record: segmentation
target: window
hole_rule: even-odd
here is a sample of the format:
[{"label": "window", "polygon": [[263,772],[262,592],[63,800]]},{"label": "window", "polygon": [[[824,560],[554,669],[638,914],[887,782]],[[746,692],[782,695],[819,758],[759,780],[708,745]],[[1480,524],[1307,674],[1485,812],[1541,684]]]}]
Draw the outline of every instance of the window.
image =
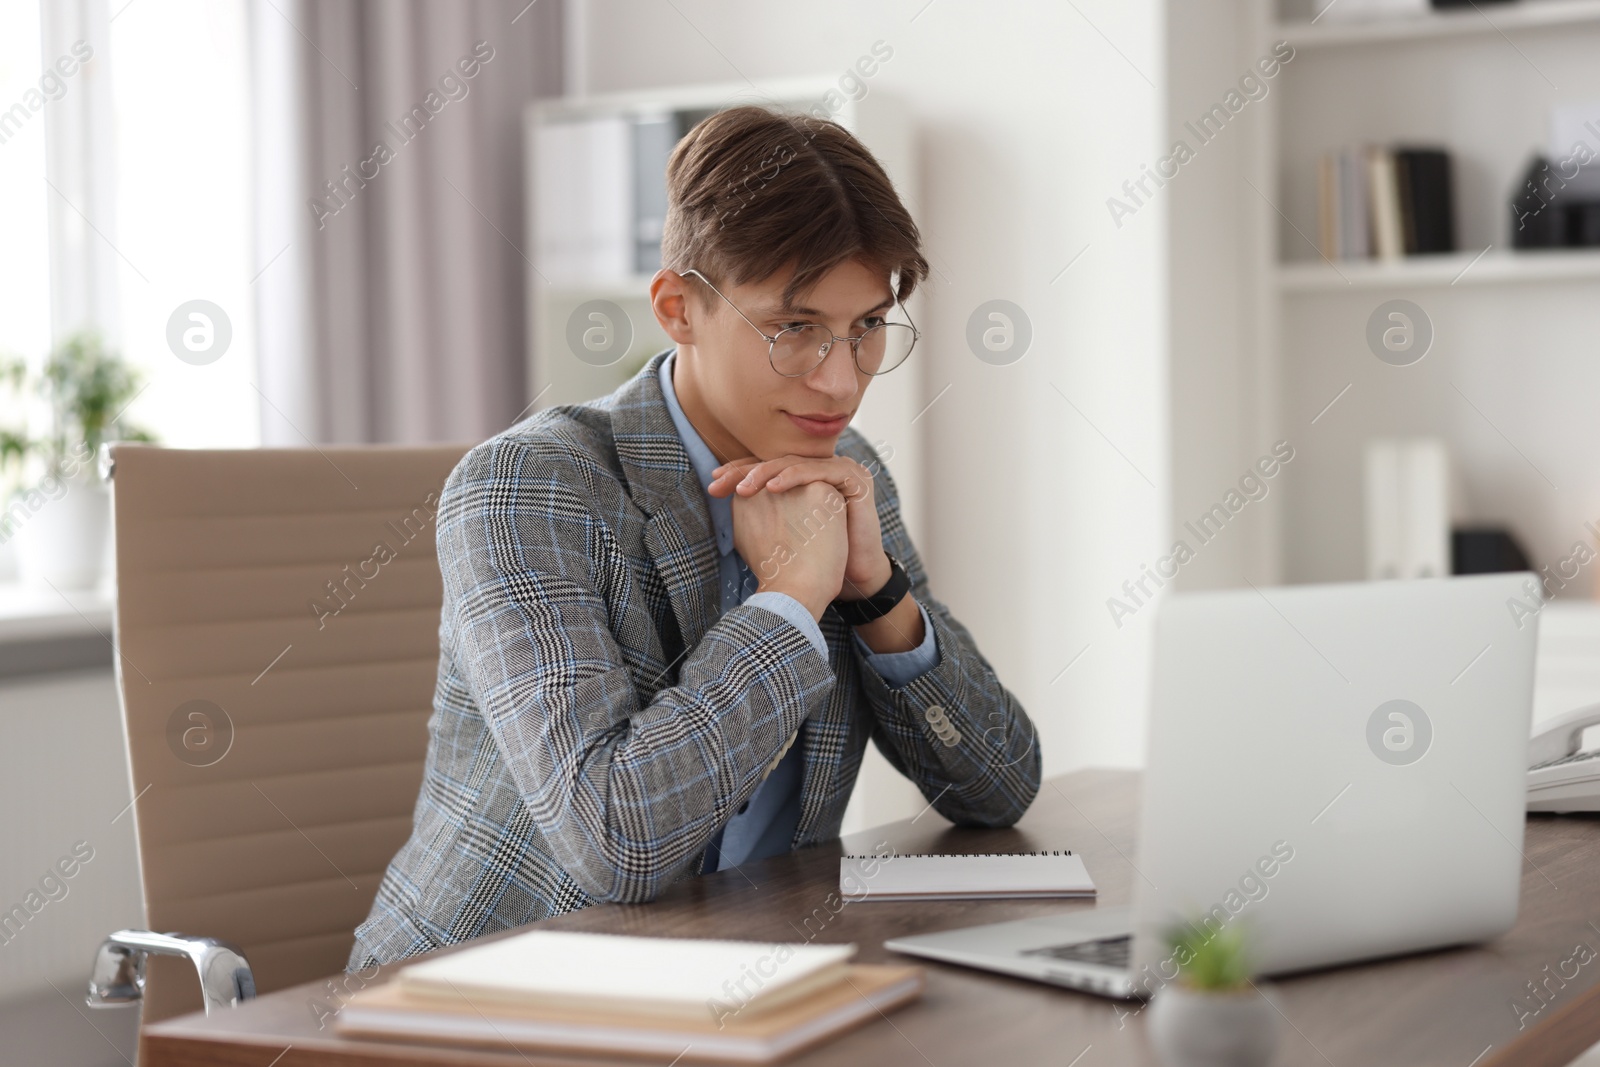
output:
[{"label": "window", "polygon": [[[251,120],[246,0],[167,0],[153,4],[98,0],[53,8],[21,0],[0,5],[0,200],[7,208],[0,229],[0,350],[38,363],[64,334],[91,323],[138,369],[146,384],[126,416],[170,446],[249,447],[260,442],[251,281],[260,271],[252,245]],[[231,336],[226,351],[211,363],[185,362],[168,345],[168,322],[181,305],[203,299],[222,309]],[[0,412],[0,425],[24,421],[24,411]],[[34,433],[42,432],[40,410],[26,413]]]},{"label": "window", "polygon": [[[250,447],[259,443],[259,397],[252,383],[256,380],[253,279],[265,264],[256,263],[252,240],[250,64],[246,0],[163,0],[159,4],[112,0],[117,9],[109,23],[115,177],[115,236],[122,351],[141,370],[148,385],[129,410],[129,418],[156,433],[163,444],[185,447]],[[178,358],[168,344],[168,322],[181,305],[201,299],[221,307],[231,333],[228,349],[215,362],[196,364]],[[183,329],[206,327],[181,315]]]},{"label": "window", "polygon": [[[33,3],[0,4],[0,204],[7,205],[0,236],[0,352],[37,357],[50,346],[49,253],[46,211],[44,108],[50,104],[38,85],[41,77],[39,8]],[[0,421],[10,421],[16,413],[0,413]],[[38,102],[37,111],[28,105]]]}]

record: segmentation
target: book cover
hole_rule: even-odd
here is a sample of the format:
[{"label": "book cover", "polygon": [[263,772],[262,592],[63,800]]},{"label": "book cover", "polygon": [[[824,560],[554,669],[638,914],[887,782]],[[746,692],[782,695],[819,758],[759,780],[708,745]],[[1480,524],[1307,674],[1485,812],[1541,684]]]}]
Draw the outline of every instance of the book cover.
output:
[{"label": "book cover", "polygon": [[626,1009],[551,1009],[532,1002],[516,1005],[461,994],[452,1000],[412,997],[395,981],[355,993],[334,1024],[339,1036],[456,1046],[599,1054],[649,1059],[656,1062],[769,1063],[787,1058],[875,1020],[920,996],[925,984],[921,967],[896,965],[850,965],[839,982],[776,1010],[759,1014],[731,1008],[720,1016],[664,1020]]}]

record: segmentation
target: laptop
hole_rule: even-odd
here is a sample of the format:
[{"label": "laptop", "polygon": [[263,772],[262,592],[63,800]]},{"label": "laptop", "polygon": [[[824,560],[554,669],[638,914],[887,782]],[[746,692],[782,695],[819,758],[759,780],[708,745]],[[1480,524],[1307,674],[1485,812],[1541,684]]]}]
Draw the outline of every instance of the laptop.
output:
[{"label": "laptop", "polygon": [[1178,973],[1165,935],[1179,924],[1208,936],[1242,923],[1256,972],[1280,974],[1494,938],[1515,922],[1520,885],[1537,618],[1509,611],[1530,575],[1518,573],[1418,580],[1332,584],[1174,595],[1163,602],[1156,617],[1150,723],[1132,907],[1081,908],[1050,916],[891,939],[885,947],[901,953],[1015,975],[1112,997],[1145,998]]}]

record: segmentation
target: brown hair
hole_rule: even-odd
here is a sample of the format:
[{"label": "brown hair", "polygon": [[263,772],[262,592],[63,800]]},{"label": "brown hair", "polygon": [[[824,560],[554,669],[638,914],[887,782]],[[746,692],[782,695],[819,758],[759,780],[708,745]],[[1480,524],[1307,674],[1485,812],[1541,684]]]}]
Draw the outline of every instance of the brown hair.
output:
[{"label": "brown hair", "polygon": [[898,275],[897,296],[904,301],[928,272],[917,227],[879,163],[851,133],[834,121],[747,105],[720,111],[699,122],[678,142],[666,166],[668,204],[662,240],[662,266],[675,270],[698,269],[720,286],[725,279],[735,285],[760,281],[792,263],[795,269],[781,296],[791,306],[834,266],[856,257],[889,275]]}]

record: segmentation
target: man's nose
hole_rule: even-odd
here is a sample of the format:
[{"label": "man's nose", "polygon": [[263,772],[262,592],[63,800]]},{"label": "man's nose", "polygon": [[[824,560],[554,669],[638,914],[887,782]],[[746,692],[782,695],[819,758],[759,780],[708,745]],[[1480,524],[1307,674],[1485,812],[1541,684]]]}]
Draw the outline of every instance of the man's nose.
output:
[{"label": "man's nose", "polygon": [[847,398],[855,394],[857,387],[857,370],[849,341],[837,340],[832,342],[824,359],[807,377],[807,383],[817,391],[836,398]]}]

